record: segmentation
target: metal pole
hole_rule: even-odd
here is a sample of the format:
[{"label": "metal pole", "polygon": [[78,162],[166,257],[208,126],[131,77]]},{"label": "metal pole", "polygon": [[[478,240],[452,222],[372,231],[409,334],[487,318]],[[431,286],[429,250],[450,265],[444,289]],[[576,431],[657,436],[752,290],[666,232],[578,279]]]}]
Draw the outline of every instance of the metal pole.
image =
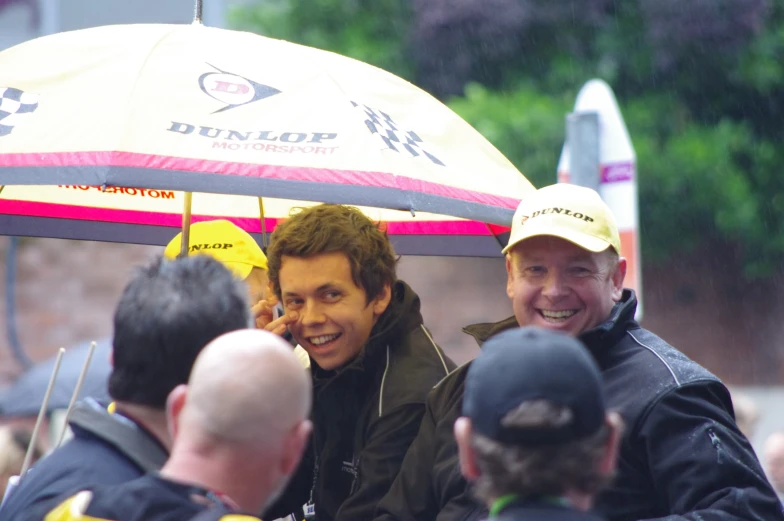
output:
[{"label": "metal pole", "polygon": [[262,244],[265,254],[268,245],[266,229],[266,222],[264,206],[262,197],[258,197],[259,208],[260,216],[260,223],[262,238]]},{"label": "metal pole", "polygon": [[60,368],[65,349],[61,347],[58,352],[54,367],[50,379],[31,437],[31,440],[26,453],[19,476],[23,476],[29,468],[34,450],[37,445],[38,436],[43,419],[46,414],[50,397],[52,393],[56,378]]},{"label": "metal pole", "polygon": [[599,144],[599,116],[597,112],[576,112],[566,115],[566,140],[570,160],[569,171],[571,184],[587,187],[598,191],[601,180],[600,173]]},{"label": "metal pole", "polygon": [[39,4],[41,16],[40,20],[39,33],[41,35],[48,35],[60,32],[61,20],[61,0],[39,0]]},{"label": "metal pole", "polygon": [[195,0],[194,13],[194,18],[193,23],[202,24],[203,6],[203,0]]},{"label": "metal pole", "polygon": [[54,447],[59,447],[62,443],[66,433],[70,416],[82,387],[91,362],[92,357],[96,348],[96,343],[94,340],[90,345],[84,364],[77,381],[76,385],[66,412],[62,429],[58,440]]},{"label": "metal pole", "polygon": [[192,202],[192,192],[185,192],[182,224],[181,241],[181,250],[179,256],[182,257],[187,257],[189,250],[189,235],[191,222]]},{"label": "metal pole", "polygon": [[227,26],[225,13],[226,11],[226,5],[225,7],[226,0],[210,0],[205,3],[202,19],[202,23],[211,27],[225,28]]}]

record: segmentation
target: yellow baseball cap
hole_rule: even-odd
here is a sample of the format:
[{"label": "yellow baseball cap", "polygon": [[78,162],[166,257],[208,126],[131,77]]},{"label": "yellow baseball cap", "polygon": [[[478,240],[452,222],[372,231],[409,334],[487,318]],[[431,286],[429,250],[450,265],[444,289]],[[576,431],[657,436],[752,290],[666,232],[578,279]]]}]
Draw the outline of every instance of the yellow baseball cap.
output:
[{"label": "yellow baseball cap", "polygon": [[536,236],[556,236],[571,242],[582,248],[592,252],[600,252],[610,247],[620,254],[620,238],[615,219],[610,209],[595,190],[562,182],[539,189],[522,200],[515,213],[508,245],[503,250],[504,254],[523,240]]},{"label": "yellow baseball cap", "polygon": [[[189,249],[188,255],[199,254],[206,254],[211,256],[222,263],[243,281],[251,272],[254,266],[265,270],[268,268],[266,256],[251,235],[234,224],[226,220],[212,220],[195,223],[190,226]],[[179,255],[181,248],[181,232],[168,243],[164,252],[164,258],[173,259]]]}]

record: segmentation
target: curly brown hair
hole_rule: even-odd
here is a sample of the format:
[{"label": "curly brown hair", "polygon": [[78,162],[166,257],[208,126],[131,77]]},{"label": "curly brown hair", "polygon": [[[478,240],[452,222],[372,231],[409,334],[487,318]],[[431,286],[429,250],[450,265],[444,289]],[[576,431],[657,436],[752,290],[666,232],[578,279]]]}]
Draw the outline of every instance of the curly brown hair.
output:
[{"label": "curly brown hair", "polygon": [[365,290],[368,303],[378,296],[387,285],[391,286],[397,279],[396,272],[397,258],[386,232],[381,225],[375,223],[355,207],[332,204],[323,204],[300,210],[278,225],[272,235],[267,253],[269,277],[273,290],[280,299],[281,293],[279,274],[283,255],[304,258],[326,253],[341,252],[348,258],[354,283]]}]

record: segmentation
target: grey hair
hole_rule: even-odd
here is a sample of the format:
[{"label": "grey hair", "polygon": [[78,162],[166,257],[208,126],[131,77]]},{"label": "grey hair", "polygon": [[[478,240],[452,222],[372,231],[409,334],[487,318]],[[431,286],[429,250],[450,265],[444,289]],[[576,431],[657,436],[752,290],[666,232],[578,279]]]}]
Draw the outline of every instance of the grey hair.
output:
[{"label": "grey hair", "polygon": [[[606,444],[611,433],[610,427],[605,424],[594,434],[587,438],[577,441],[540,447],[530,447],[500,443],[478,434],[472,434],[471,442],[481,474],[474,483],[474,493],[483,503],[505,495],[536,496],[561,495],[569,490],[590,494],[595,494],[610,482],[614,476],[603,474],[599,469],[599,465],[606,452]],[[503,417],[502,424],[508,427],[555,427],[571,421],[572,410],[544,400],[526,401]]]}]

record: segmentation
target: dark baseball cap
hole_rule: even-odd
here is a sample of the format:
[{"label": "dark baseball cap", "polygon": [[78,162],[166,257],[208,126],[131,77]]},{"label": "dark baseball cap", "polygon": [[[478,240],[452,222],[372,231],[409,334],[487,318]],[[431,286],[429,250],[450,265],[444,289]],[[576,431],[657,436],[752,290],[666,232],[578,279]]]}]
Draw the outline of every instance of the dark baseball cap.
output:
[{"label": "dark baseball cap", "polygon": [[[467,374],[462,414],[471,419],[474,432],[501,443],[535,447],[576,441],[594,435],[604,423],[606,412],[604,388],[600,370],[581,342],[562,333],[534,327],[525,327],[502,332],[485,342],[479,356],[472,362]],[[558,427],[515,427],[502,425],[502,418],[528,400],[544,400],[571,410],[571,419]]]}]

